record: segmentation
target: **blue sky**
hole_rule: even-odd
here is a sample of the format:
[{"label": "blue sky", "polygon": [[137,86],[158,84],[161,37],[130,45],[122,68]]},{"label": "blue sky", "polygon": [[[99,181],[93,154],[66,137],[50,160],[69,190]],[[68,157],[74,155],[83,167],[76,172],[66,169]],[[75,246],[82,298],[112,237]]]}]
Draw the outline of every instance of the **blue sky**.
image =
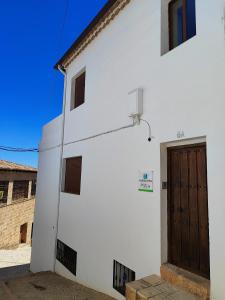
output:
[{"label": "blue sky", "polygon": [[[61,113],[62,105],[63,83],[63,76],[52,68],[57,61],[107,1],[103,0],[13,0],[10,1],[1,1],[0,6],[0,25],[1,45],[0,50],[1,64],[0,87],[1,119],[0,123],[1,137],[0,145],[16,147],[37,147],[41,136],[41,129],[43,125]],[[24,164],[37,166],[38,155],[34,153],[12,153],[0,151],[0,159],[4,159]],[[68,4],[67,17],[63,18]],[[62,35],[63,20],[66,20]]]}]

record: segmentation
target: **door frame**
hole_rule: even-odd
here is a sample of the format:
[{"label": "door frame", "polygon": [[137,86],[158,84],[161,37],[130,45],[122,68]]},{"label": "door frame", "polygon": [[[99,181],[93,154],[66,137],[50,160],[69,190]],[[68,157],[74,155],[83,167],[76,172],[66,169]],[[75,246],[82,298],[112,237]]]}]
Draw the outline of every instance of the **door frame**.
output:
[{"label": "door frame", "polygon": [[[167,164],[168,160],[167,155],[167,150],[168,148],[177,147],[181,147],[205,143],[206,145],[206,153],[207,151],[207,141],[206,136],[198,136],[200,137],[195,137],[188,139],[177,140],[169,141],[162,141],[160,144],[160,204],[161,226],[161,264],[169,263],[168,262],[168,216],[167,209],[168,211],[167,187],[162,188],[163,182],[167,183],[167,175],[168,177],[167,170]],[[210,244],[210,239],[209,242]]]},{"label": "door frame", "polygon": [[[171,174],[170,171],[171,169],[169,151],[177,150],[182,149],[204,147],[206,152],[206,174],[207,174],[207,145],[206,141],[202,142],[190,143],[187,144],[172,146],[167,147],[167,199],[167,249],[167,261],[168,263],[172,263],[171,252],[171,246],[170,248],[171,242],[171,188],[169,183]],[[191,269],[190,267],[188,270],[186,266],[185,269],[195,274],[202,276],[202,274]],[[209,266],[210,264],[210,245],[209,236],[208,236],[209,260]],[[208,204],[208,179],[207,175],[206,176],[207,184],[207,206],[209,207]],[[209,223],[209,208],[208,209],[208,225]],[[209,224],[208,226],[208,235],[209,235]],[[210,274],[209,272],[209,276],[208,280],[210,278]],[[181,266],[177,266],[181,268],[183,267]]]}]

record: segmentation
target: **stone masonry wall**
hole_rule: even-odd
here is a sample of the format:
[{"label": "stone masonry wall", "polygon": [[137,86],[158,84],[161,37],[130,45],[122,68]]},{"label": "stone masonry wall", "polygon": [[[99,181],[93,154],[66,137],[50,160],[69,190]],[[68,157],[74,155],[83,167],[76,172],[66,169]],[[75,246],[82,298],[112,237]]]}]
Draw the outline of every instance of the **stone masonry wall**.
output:
[{"label": "stone masonry wall", "polygon": [[35,199],[31,199],[27,200],[19,201],[6,206],[0,207],[0,249],[4,249],[15,248],[19,246],[20,242],[20,226],[26,223],[28,224],[27,231],[27,244],[31,243],[31,235],[34,212]]}]

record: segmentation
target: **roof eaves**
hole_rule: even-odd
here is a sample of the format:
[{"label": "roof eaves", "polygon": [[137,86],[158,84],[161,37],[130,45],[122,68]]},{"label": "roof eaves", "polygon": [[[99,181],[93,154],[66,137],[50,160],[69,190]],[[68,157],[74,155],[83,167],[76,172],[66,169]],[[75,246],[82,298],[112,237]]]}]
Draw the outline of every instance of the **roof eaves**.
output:
[{"label": "roof eaves", "polygon": [[6,172],[20,172],[33,173],[37,173],[37,170],[33,169],[35,170],[29,169],[31,170],[27,169],[18,169],[14,168],[16,169],[10,168],[12,169],[8,168],[0,168],[0,173],[1,171]]},{"label": "roof eaves", "polygon": [[24,165],[22,165],[12,162],[4,160],[0,160],[0,171],[14,171],[31,172],[37,172],[37,170],[36,168]]},{"label": "roof eaves", "polygon": [[58,69],[59,66],[63,66],[65,68],[70,64],[72,60],[82,52],[86,47],[114,18],[131,0],[109,0],[87,27],[75,41],[62,57],[55,65],[53,68]]}]

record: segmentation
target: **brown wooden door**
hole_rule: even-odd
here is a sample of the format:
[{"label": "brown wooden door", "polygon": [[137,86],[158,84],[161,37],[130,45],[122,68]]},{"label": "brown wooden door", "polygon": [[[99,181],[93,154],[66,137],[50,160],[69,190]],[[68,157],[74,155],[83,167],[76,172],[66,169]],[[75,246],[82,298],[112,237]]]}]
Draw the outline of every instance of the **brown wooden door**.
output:
[{"label": "brown wooden door", "polygon": [[173,264],[208,278],[210,277],[209,258],[209,241],[208,218],[207,174],[206,153],[206,144],[199,144],[180,147],[168,148],[168,261]]},{"label": "brown wooden door", "polygon": [[26,243],[27,239],[27,226],[28,224],[26,223],[20,226],[20,243]]}]

